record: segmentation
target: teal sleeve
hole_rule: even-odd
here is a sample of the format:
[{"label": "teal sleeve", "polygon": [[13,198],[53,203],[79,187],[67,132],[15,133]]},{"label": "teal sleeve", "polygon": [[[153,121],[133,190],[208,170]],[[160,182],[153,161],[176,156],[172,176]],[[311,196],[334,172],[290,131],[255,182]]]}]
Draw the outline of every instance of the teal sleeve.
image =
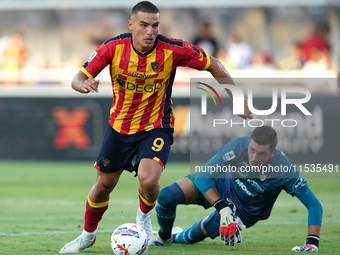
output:
[{"label": "teal sleeve", "polygon": [[307,191],[302,195],[297,198],[305,205],[308,210],[308,226],[313,225],[320,225],[321,227],[322,219],[323,209],[320,203],[309,187],[308,187]]},{"label": "teal sleeve", "polygon": [[214,155],[208,162],[205,166],[205,170],[204,172],[202,171],[198,173],[195,177],[195,181],[194,182],[197,187],[201,192],[204,196],[208,190],[212,188],[216,188],[215,181],[214,183],[214,178],[215,178],[221,174],[221,171],[218,170],[218,167],[222,167],[224,164],[223,160],[219,157],[220,156]]}]

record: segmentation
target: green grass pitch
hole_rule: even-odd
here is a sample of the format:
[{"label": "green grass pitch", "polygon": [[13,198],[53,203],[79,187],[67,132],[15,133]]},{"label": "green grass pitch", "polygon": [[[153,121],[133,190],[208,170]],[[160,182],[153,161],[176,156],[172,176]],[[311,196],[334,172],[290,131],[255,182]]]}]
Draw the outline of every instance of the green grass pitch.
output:
[{"label": "green grass pitch", "polygon": [[[72,240],[80,234],[83,227],[83,219],[86,197],[95,180],[96,172],[92,162],[59,162],[27,161],[0,161],[0,254],[36,255],[45,254],[57,254],[64,244]],[[254,226],[242,232],[242,243],[234,247],[225,247],[219,239],[212,240],[208,238],[202,242],[194,245],[174,245],[170,247],[150,247],[147,254],[202,254],[206,255],[231,254],[293,254],[291,248],[296,245],[302,245],[307,233],[307,210],[298,200],[282,192],[276,204],[269,220],[260,222]],[[138,180],[126,171],[122,176],[118,185],[111,195],[109,208],[99,225],[97,243],[82,254],[112,254],[110,243],[110,237],[113,230],[120,224],[135,221],[135,213],[138,206],[138,199],[137,194]],[[323,206],[324,212],[319,254],[340,254],[340,190],[339,179],[308,179],[309,185]],[[191,205],[178,207],[175,225],[184,228],[189,227],[202,217],[208,214],[211,210],[206,211],[200,207]],[[169,163],[161,178],[162,187],[185,176],[189,171],[189,163]],[[158,228],[155,212],[153,210],[152,217],[154,230]]]}]

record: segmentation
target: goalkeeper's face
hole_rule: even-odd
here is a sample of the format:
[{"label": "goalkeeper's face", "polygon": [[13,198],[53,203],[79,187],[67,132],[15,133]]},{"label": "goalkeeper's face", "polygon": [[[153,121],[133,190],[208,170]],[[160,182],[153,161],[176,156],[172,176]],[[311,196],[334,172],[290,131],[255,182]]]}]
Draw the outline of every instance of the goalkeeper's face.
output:
[{"label": "goalkeeper's face", "polygon": [[270,158],[274,155],[275,151],[276,150],[271,151],[269,143],[268,145],[260,145],[253,141],[253,138],[249,143],[248,149],[249,167],[254,168],[256,168],[255,169],[267,164]]}]

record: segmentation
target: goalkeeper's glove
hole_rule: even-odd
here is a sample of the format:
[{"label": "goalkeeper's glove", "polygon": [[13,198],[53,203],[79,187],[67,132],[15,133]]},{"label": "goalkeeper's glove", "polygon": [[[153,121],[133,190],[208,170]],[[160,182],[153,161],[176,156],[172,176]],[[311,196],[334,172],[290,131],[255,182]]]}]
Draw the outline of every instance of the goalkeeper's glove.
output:
[{"label": "goalkeeper's glove", "polygon": [[235,246],[235,239],[237,243],[241,243],[241,238],[240,229],[244,230],[246,227],[241,220],[241,219],[234,215],[234,214],[230,208],[225,202],[222,198],[214,203],[215,208],[219,211],[220,217],[220,234],[221,240],[223,240],[225,245]]},{"label": "goalkeeper's glove", "polygon": [[292,248],[292,251],[299,252],[318,252],[319,238],[318,236],[314,235],[309,235],[306,240],[304,245],[300,246],[296,246]]}]

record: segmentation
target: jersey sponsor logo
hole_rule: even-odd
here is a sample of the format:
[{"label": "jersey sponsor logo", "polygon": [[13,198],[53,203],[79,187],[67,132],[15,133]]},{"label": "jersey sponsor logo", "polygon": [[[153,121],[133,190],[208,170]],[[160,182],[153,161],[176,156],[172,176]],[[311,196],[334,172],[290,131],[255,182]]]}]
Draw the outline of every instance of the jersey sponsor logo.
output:
[{"label": "jersey sponsor logo", "polygon": [[251,193],[244,184],[243,182],[242,182],[238,179],[235,180],[235,181],[239,186],[248,196],[254,197],[257,195],[252,193]]},{"label": "jersey sponsor logo", "polygon": [[262,188],[255,180],[251,179],[247,179],[247,183],[248,183],[253,186],[257,189],[262,193],[264,193],[264,190]]},{"label": "jersey sponsor logo", "polygon": [[224,161],[226,162],[236,157],[233,151],[230,151],[226,153],[222,156]]},{"label": "jersey sponsor logo", "polygon": [[90,63],[93,59],[98,53],[97,51],[94,51],[90,57],[87,62]]},{"label": "jersey sponsor logo", "polygon": [[238,164],[242,166],[243,165],[244,166],[248,166],[248,162],[244,161],[242,161]]},{"label": "jersey sponsor logo", "polygon": [[139,93],[145,93],[143,92],[150,93],[155,93],[162,88],[163,84],[164,83],[148,84],[135,84],[124,80],[119,78],[116,79],[116,80],[119,85],[120,86],[125,89]]},{"label": "jersey sponsor logo", "polygon": [[303,178],[300,176],[296,182],[294,183],[292,188],[294,189],[292,190],[295,190],[299,188],[300,186],[303,187],[305,185],[304,182]]},{"label": "jersey sponsor logo", "polygon": [[160,64],[159,62],[153,62],[152,61],[151,66],[154,72],[157,72],[158,68],[159,68]]},{"label": "jersey sponsor logo", "polygon": [[125,88],[125,85],[126,81],[122,79],[118,78],[116,80],[120,87],[121,86],[123,88]]},{"label": "jersey sponsor logo", "polygon": [[140,79],[156,78],[157,78],[159,74],[149,74],[137,72],[130,72],[126,70],[125,71],[124,69],[123,74],[126,75]]},{"label": "jersey sponsor logo", "polygon": [[122,61],[129,63],[134,64],[135,62],[131,60],[127,59],[125,59]]},{"label": "jersey sponsor logo", "polygon": [[237,170],[236,174],[241,178],[243,179],[247,179],[246,178],[248,174],[246,172],[242,172],[241,169],[241,167],[238,167]]}]

